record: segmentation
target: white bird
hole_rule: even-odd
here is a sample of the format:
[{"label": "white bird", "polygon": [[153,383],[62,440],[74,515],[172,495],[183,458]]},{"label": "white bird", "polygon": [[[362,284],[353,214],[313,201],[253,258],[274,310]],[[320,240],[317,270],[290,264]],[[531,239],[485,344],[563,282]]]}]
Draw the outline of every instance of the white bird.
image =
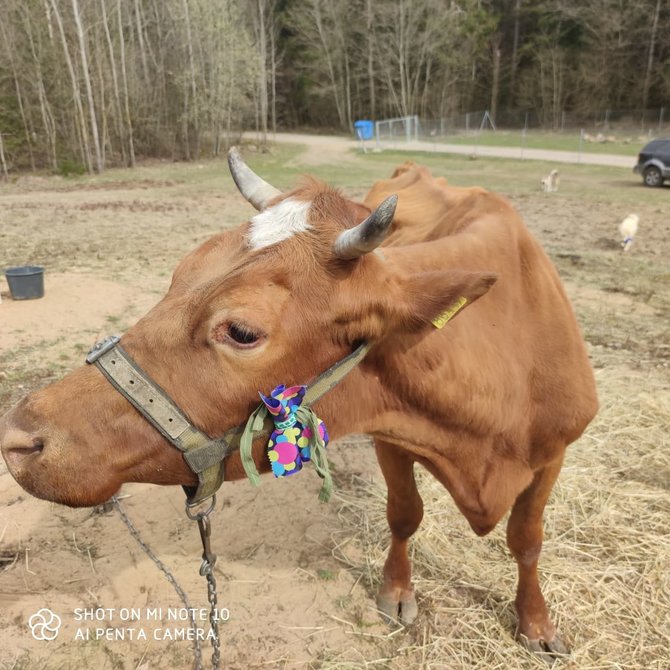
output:
[{"label": "white bird", "polygon": [[624,252],[629,250],[632,244],[638,229],[639,217],[637,214],[629,214],[621,223],[619,226],[619,231],[622,238],[621,246],[622,246]]}]

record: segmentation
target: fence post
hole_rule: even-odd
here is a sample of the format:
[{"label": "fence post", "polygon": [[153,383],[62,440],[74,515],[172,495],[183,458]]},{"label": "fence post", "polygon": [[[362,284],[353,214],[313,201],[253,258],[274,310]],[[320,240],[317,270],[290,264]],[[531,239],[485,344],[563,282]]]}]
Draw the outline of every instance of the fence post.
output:
[{"label": "fence post", "polygon": [[466,135],[469,134],[469,118],[470,114],[468,111],[465,116],[465,125]]},{"label": "fence post", "polygon": [[604,128],[607,132],[609,129],[609,121],[610,111],[608,108],[605,113]]},{"label": "fence post", "polygon": [[562,110],[561,115],[561,132],[563,133],[565,129],[565,121],[566,115],[565,110]]},{"label": "fence post", "polygon": [[582,159],[582,151],[584,135],[584,130],[582,127],[580,130],[579,146],[578,159],[578,163],[581,163]]},{"label": "fence post", "polygon": [[664,115],[664,106],[660,108],[659,117],[659,119],[658,128],[660,134],[662,127]]},{"label": "fence post", "polygon": [[520,154],[520,158],[523,159],[524,155],[526,137],[528,128],[529,113],[525,112],[524,126],[522,130],[521,149]]}]

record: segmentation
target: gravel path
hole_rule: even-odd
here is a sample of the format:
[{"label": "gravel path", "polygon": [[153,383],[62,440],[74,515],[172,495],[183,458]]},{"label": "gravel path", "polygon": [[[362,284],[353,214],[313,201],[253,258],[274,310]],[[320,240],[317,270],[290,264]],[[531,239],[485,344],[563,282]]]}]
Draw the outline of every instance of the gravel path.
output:
[{"label": "gravel path", "polygon": [[[400,142],[382,142],[382,148],[399,151],[445,153],[470,155],[474,153],[481,157],[497,157],[528,160],[536,160],[559,163],[599,165],[632,169],[635,163],[635,157],[612,154],[596,154],[567,151],[533,149],[516,147],[479,146],[473,151],[473,145],[459,145],[422,141]],[[311,149],[317,149],[322,162],[326,162],[328,155],[337,154],[341,156],[349,149],[360,149],[360,143],[354,139],[338,136],[316,135],[292,133],[277,133],[269,135],[269,139],[281,143],[295,143],[308,145]],[[369,149],[373,150],[375,146],[374,140],[367,143]]]}]

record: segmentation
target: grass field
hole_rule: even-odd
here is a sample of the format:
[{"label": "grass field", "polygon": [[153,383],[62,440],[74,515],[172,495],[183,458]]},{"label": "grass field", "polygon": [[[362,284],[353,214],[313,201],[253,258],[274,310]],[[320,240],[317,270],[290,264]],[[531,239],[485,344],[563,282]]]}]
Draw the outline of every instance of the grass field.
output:
[{"label": "grass field", "polygon": [[[395,166],[412,158],[458,185],[480,185],[507,195],[548,252],[563,278],[584,333],[599,387],[601,412],[583,437],[568,450],[566,464],[547,508],[541,582],[555,620],[574,651],[554,667],[572,670],[667,670],[670,641],[670,442],[667,429],[670,418],[670,187],[648,189],[627,169],[565,165],[558,194],[540,193],[540,178],[554,166],[544,163],[386,152],[365,154],[284,145],[269,153],[247,154],[250,165],[277,187],[289,190],[305,172],[334,184],[352,198],[362,198],[375,180],[389,176]],[[485,539],[475,537],[445,491],[424,472],[419,480],[427,514],[411,546],[421,615],[409,628],[390,628],[379,619],[373,600],[388,545],[383,482],[368,441],[361,436],[329,448],[336,481],[336,497],[328,506],[316,503],[317,477],[285,482],[266,480],[258,490],[241,481],[223,486],[212,531],[222,603],[233,615],[223,629],[222,666],[232,670],[308,668],[312,670],[517,670],[548,667],[515,643],[513,605],[516,570],[505,544],[503,523]],[[81,364],[85,350],[100,336],[125,330],[161,296],[180,257],[215,233],[246,220],[253,211],[236,192],[223,159],[190,164],[155,162],[94,177],[22,177],[0,188],[0,267],[36,262],[46,267],[46,295],[42,301],[10,302],[4,283],[0,317],[0,415],[24,395]],[[180,604],[167,582],[136,545],[116,516],[100,510],[72,510],[35,500],[20,490],[1,464],[0,469],[0,669],[184,670],[193,666],[188,642],[75,641],[74,607],[154,607]],[[198,571],[200,551],[196,531],[184,516],[181,491],[137,484],[124,487],[126,507],[146,540],[173,571],[196,607],[207,605]],[[33,641],[25,625],[29,615],[47,605],[63,616],[63,635],[49,644]],[[630,211],[640,214],[640,232],[629,254],[621,254],[617,226]],[[278,533],[272,509],[292,508],[294,520]]]},{"label": "grass field", "polygon": [[[540,179],[556,166],[553,162],[533,161],[520,161],[490,157],[475,159],[454,154],[440,155],[430,152],[409,153],[405,151],[384,150],[380,153],[369,153],[350,160],[302,165],[295,157],[296,149],[279,146],[272,156],[260,156],[250,159],[250,164],[256,169],[266,170],[272,181],[280,187],[290,187],[301,174],[308,173],[345,189],[348,194],[364,194],[371,183],[382,174],[390,174],[395,166],[407,160],[419,161],[438,173],[446,175],[454,185],[467,186],[475,183],[504,194],[537,195],[540,201],[547,201],[540,193]],[[629,205],[634,207],[637,203],[663,206],[669,189],[668,185],[656,193],[642,185],[641,179],[630,170],[612,167],[567,164],[560,166],[562,190],[572,197],[583,197],[586,202],[604,203],[612,202],[612,190],[616,191],[615,205]]]},{"label": "grass field", "polygon": [[521,130],[501,130],[495,131],[485,130],[479,133],[449,135],[437,141],[449,144],[458,144],[466,146],[484,146],[515,147],[533,149],[557,150],[575,152],[625,155],[636,157],[644,145],[654,137],[637,134],[608,134],[614,141],[599,142],[593,141],[580,141],[580,131],[567,131],[559,133],[555,133],[540,131],[529,131],[524,135]]}]

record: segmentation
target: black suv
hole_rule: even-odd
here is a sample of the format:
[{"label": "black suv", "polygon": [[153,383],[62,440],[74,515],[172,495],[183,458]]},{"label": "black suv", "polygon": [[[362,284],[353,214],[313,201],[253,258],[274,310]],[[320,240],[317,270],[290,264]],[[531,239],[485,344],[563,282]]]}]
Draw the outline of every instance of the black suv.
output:
[{"label": "black suv", "polygon": [[638,164],[633,168],[634,173],[642,175],[644,184],[651,187],[658,187],[663,185],[664,179],[670,179],[670,138],[665,139],[656,139],[652,141],[643,148],[638,157]]}]

